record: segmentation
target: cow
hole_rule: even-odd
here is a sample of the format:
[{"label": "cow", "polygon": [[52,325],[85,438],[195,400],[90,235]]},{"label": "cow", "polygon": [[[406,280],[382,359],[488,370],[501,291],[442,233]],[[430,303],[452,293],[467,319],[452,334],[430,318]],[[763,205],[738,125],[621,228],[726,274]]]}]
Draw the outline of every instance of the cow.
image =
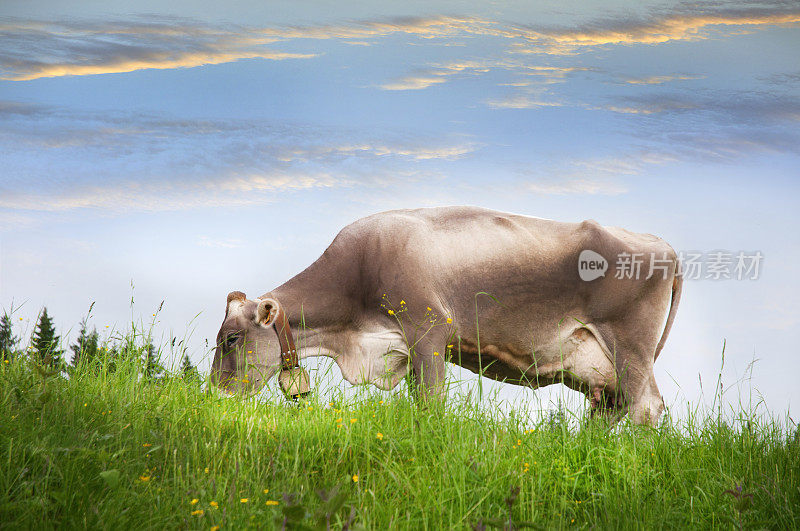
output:
[{"label": "cow", "polygon": [[673,324],[682,288],[680,263],[673,248],[658,237],[602,225],[592,220],[570,223],[465,206],[386,211],[363,218],[343,228],[317,261],[286,282],[254,300],[237,291],[229,293],[212,366],[211,382],[231,394],[254,395],[280,370],[280,387],[293,396],[308,390],[308,377],[297,361],[310,356],[330,356],[338,364],[344,379],[353,384],[369,383],[388,391],[408,375],[420,397],[444,397],[447,361],[499,381],[533,387],[561,383],[586,395],[593,413],[618,419],[628,413],[635,424],[655,424],[665,408],[652,369]]}]

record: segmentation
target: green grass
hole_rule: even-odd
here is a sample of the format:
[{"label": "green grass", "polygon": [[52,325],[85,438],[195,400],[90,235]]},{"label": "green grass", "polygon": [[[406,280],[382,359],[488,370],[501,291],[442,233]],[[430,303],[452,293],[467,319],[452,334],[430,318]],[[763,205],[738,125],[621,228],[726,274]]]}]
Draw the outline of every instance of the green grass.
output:
[{"label": "green grass", "polygon": [[333,405],[313,399],[296,407],[279,400],[224,399],[204,392],[202,384],[171,378],[155,383],[138,379],[136,363],[123,364],[113,373],[84,371],[67,378],[45,376],[20,359],[0,367],[0,527],[5,528],[238,528],[254,527],[323,528],[413,529],[476,528],[508,525],[541,528],[800,528],[800,440],[784,421],[748,415],[734,425],[709,418],[666,422],[659,428],[609,427],[602,422],[582,421],[579,427],[551,419],[536,426],[525,425],[519,416],[500,416],[488,405],[477,407],[459,398],[422,407],[401,394],[387,398],[368,394]]}]

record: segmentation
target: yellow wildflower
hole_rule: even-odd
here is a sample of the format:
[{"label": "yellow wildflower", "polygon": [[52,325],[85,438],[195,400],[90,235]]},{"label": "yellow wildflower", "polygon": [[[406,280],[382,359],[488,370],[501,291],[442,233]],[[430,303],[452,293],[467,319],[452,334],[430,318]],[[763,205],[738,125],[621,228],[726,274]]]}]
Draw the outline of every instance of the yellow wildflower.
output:
[{"label": "yellow wildflower", "polygon": [[201,516],[204,514],[204,510],[202,509],[198,509],[191,512],[192,517],[193,516]]},{"label": "yellow wildflower", "polygon": [[429,313],[430,311],[431,313],[432,309],[431,307],[427,307],[426,309]]},{"label": "yellow wildflower", "polygon": [[218,531],[220,527],[219,525],[215,525],[210,528],[210,531]]},{"label": "yellow wildflower", "polygon": [[139,478],[140,481],[144,482],[148,482],[151,478],[151,476],[147,475],[141,475]]},{"label": "yellow wildflower", "polygon": [[269,490],[268,488],[266,489],[264,489],[263,492],[264,494],[268,494]]},{"label": "yellow wildflower", "polygon": [[343,419],[342,418],[338,418],[337,417],[336,422],[339,423],[343,422]]},{"label": "yellow wildflower", "polygon": [[197,504],[199,501],[199,499],[195,498],[191,500],[190,504],[193,505]]},{"label": "yellow wildflower", "polygon": [[214,501],[212,501],[208,504],[213,508],[218,508],[218,502]]},{"label": "yellow wildflower", "polygon": [[249,383],[249,380],[246,378],[245,378],[240,381],[243,383]]},{"label": "yellow wildflower", "polygon": [[210,468],[206,467],[205,466],[204,473],[208,474],[209,473],[209,469]]},{"label": "yellow wildflower", "polygon": [[382,440],[384,436],[383,435],[383,434],[379,432],[376,434],[376,438],[380,440]]},{"label": "yellow wildflower", "polygon": [[265,505],[270,506],[275,506],[279,505],[279,502],[275,500],[267,500],[265,503]]},{"label": "yellow wildflower", "polygon": [[146,447],[150,447],[153,445],[150,443],[145,443],[141,446]]},{"label": "yellow wildflower", "polygon": [[358,420],[355,418],[351,418],[350,420],[351,424],[356,422]]},{"label": "yellow wildflower", "polygon": [[357,482],[359,481],[359,477],[357,474],[352,476],[352,480],[353,482]]},{"label": "yellow wildflower", "polygon": [[435,351],[434,351],[433,355],[435,356],[439,356],[439,353]]},{"label": "yellow wildflower", "polygon": [[447,324],[451,324],[452,322],[452,318],[448,317],[446,320]]},{"label": "yellow wildflower", "polygon": [[395,312],[391,309],[389,309],[388,312],[389,315],[394,315]]},{"label": "yellow wildflower", "polygon": [[241,498],[240,501],[240,503],[248,503],[249,499],[247,498]]},{"label": "yellow wildflower", "polygon": [[384,402],[384,400],[380,400],[379,403],[380,404],[382,405]]},{"label": "yellow wildflower", "polygon": [[404,300],[401,300],[400,303],[401,305],[405,305],[406,304]]}]

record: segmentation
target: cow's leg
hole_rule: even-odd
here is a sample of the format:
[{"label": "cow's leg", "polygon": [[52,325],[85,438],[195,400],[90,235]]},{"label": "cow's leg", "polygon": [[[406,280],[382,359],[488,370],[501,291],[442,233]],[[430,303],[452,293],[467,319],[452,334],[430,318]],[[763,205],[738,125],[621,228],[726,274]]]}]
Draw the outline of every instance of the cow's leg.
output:
[{"label": "cow's leg", "polygon": [[653,369],[655,347],[659,336],[650,323],[629,316],[623,325],[614,328],[611,338],[605,338],[614,355],[614,366],[617,376],[617,389],[626,410],[634,423],[655,425],[664,409],[663,400],[656,384]]},{"label": "cow's leg", "polygon": [[444,399],[446,394],[446,388],[445,384],[446,376],[445,351],[446,347],[446,338],[440,334],[433,334],[429,332],[430,336],[427,336],[415,344],[411,354],[411,379],[412,391],[415,395],[425,399],[432,398]]}]

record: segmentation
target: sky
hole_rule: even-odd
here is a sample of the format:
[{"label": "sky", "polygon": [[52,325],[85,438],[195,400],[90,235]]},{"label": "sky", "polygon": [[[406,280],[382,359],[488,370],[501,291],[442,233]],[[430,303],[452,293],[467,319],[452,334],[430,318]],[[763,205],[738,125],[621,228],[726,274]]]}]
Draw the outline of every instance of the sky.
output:
[{"label": "sky", "polygon": [[[157,2],[4,0],[0,6],[0,307],[13,312],[16,334],[28,338],[44,305],[64,338],[71,338],[93,302],[90,324],[107,336],[141,320],[159,340],[184,339],[201,371],[210,369],[206,340],[213,341],[223,317],[226,293],[239,289],[256,298],[312,264],[343,226],[363,216],[388,209],[465,204],[565,221],[589,220],[661,236],[679,252],[701,254],[706,264],[716,252],[762,254],[757,278],[688,278],[672,333],[656,365],[656,379],[668,405],[679,410],[688,402],[710,402],[726,346],[722,377],[726,403],[759,402],[775,414],[800,415],[800,354],[794,333],[800,321],[799,225],[800,157],[800,6],[795,2],[416,2]],[[509,400],[564,397],[563,389],[533,391],[496,385]]]}]

